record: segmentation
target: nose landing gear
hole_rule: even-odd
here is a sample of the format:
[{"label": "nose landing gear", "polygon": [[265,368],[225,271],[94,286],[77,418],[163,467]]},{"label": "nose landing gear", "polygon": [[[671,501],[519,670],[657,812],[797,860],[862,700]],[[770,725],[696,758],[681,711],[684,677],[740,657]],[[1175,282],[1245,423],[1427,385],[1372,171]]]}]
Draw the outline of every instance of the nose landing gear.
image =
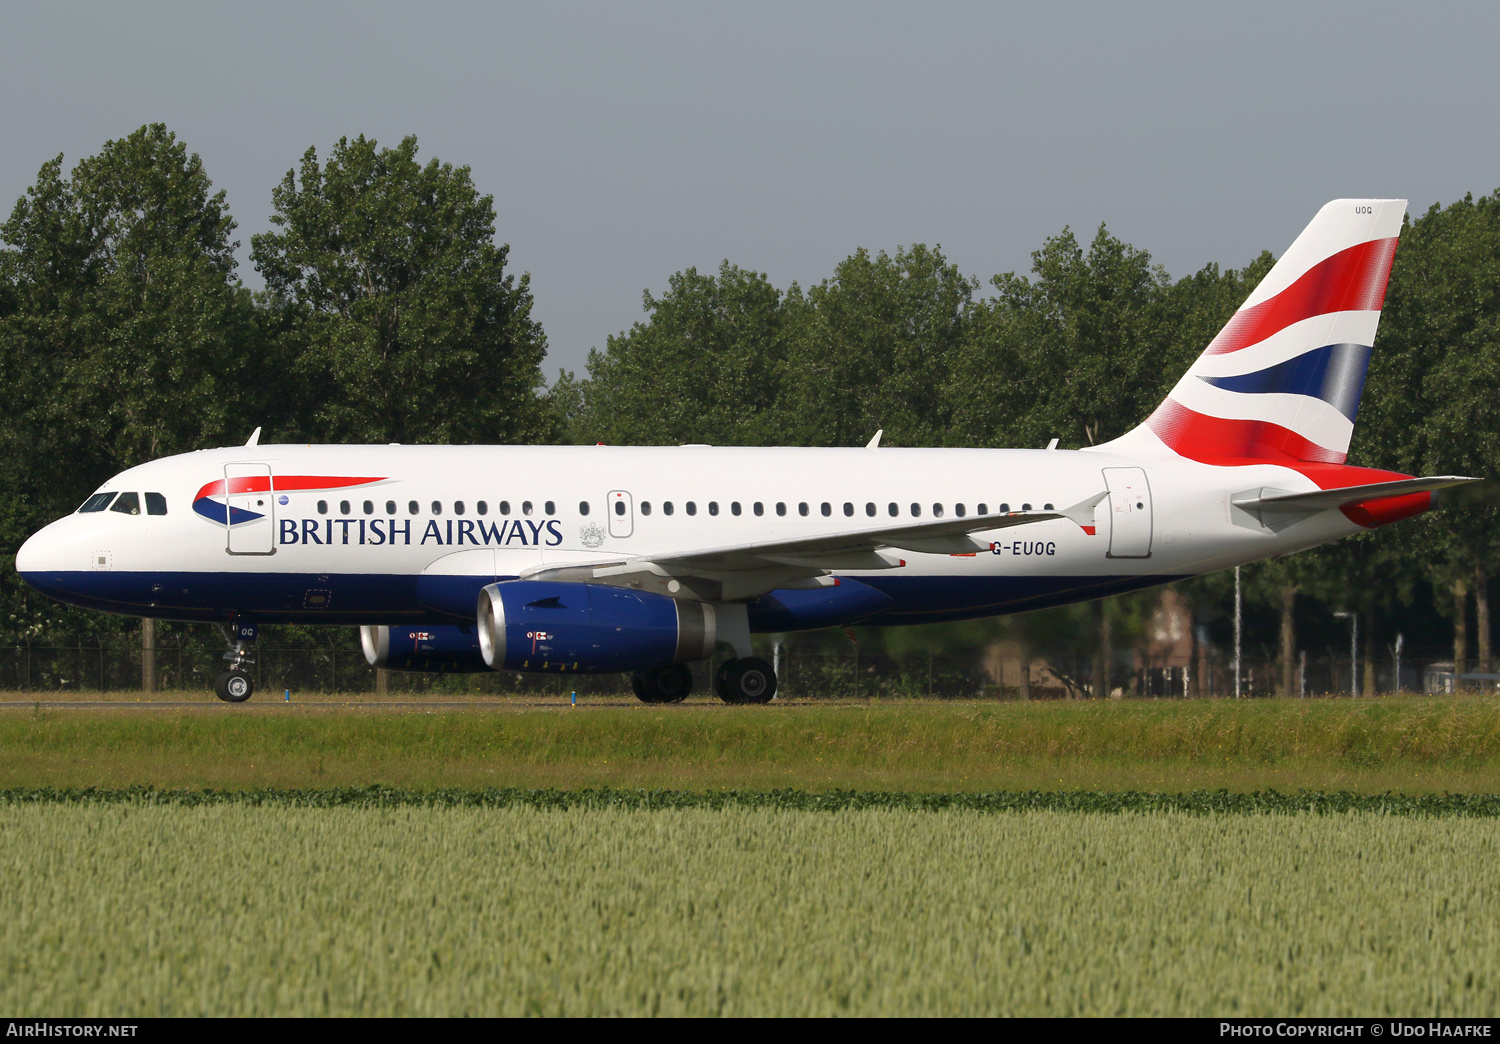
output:
[{"label": "nose landing gear", "polygon": [[220,673],[215,680],[215,695],[225,702],[237,703],[246,702],[254,692],[254,684],[248,669],[255,664],[254,651],[258,633],[255,623],[238,623],[232,624],[232,632],[226,629],[226,638],[231,644],[231,649],[222,657],[228,664],[228,669]]}]

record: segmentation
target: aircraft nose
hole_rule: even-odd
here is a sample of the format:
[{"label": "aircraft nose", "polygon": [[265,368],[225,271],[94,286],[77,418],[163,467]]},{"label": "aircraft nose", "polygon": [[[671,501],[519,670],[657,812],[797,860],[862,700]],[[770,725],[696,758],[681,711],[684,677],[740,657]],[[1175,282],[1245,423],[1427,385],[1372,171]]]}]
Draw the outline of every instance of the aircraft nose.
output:
[{"label": "aircraft nose", "polygon": [[54,523],[44,528],[23,543],[16,555],[15,565],[18,573],[30,582],[32,576],[44,573],[63,571],[66,567],[66,542]]}]

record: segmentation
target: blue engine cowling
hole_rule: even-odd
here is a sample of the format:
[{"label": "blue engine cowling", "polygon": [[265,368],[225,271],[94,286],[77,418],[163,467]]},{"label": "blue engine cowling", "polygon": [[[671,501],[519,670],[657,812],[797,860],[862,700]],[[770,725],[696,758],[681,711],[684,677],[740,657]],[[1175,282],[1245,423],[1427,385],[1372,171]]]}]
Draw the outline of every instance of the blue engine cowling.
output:
[{"label": "blue engine cowling", "polygon": [[520,580],[492,584],[482,589],[478,602],[478,639],[485,663],[495,669],[598,673],[658,667],[711,657],[717,636],[715,608],[710,604],[672,599],[662,595],[592,584]]},{"label": "blue engine cowling", "polygon": [[473,627],[444,625],[412,627],[362,626],[360,632],[365,657],[372,666],[399,671],[455,673],[485,672],[489,670],[482,653],[477,633]]}]

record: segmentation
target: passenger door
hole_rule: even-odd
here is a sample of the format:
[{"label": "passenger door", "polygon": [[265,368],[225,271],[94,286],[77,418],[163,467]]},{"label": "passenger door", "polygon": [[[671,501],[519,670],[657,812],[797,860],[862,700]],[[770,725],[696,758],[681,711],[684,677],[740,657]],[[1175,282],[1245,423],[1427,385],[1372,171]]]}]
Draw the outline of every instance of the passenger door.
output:
[{"label": "passenger door", "polygon": [[224,466],[226,502],[227,551],[231,554],[250,555],[269,555],[275,552],[275,520],[274,483],[270,465],[258,463],[231,463]]},{"label": "passenger door", "polygon": [[1107,556],[1113,558],[1149,558],[1151,553],[1153,521],[1151,493],[1144,469],[1123,467],[1102,469],[1109,493],[1110,517],[1110,541]]}]

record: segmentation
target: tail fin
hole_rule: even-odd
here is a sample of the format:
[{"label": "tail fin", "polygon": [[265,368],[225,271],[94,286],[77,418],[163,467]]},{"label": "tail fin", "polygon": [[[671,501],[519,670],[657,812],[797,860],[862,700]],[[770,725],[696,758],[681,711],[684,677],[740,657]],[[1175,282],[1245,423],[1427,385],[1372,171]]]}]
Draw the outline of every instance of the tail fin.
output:
[{"label": "tail fin", "polygon": [[1324,206],[1145,423],[1116,442],[1114,448],[1171,453],[1207,463],[1251,461],[1291,461],[1342,464],[1346,457],[1407,201],[1341,199]]}]

